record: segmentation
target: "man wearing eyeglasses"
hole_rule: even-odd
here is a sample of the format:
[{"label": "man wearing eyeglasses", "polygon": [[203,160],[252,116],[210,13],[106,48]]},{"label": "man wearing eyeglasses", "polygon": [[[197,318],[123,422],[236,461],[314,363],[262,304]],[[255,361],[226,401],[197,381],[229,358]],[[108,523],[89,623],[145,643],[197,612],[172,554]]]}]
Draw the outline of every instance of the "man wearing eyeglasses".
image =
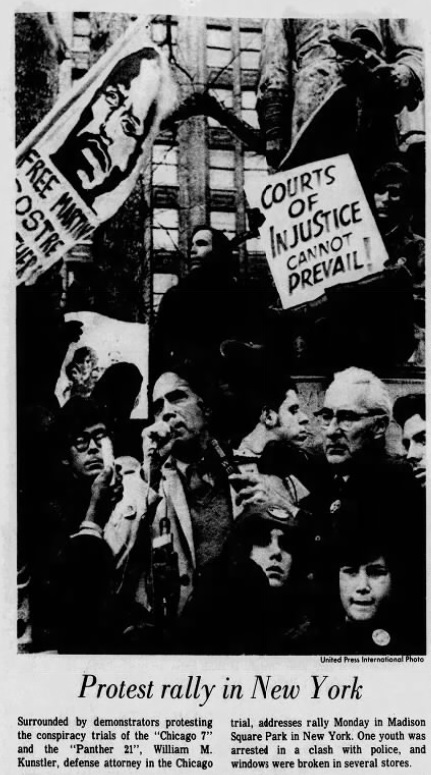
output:
[{"label": "man wearing eyeglasses", "polygon": [[314,494],[312,510],[316,518],[315,528],[317,563],[322,568],[327,561],[334,543],[346,528],[346,512],[361,514],[360,518],[349,517],[349,529],[364,541],[369,537],[370,543],[377,530],[391,536],[405,582],[411,589],[411,614],[416,628],[423,621],[425,593],[424,553],[425,549],[424,531],[425,517],[420,491],[411,468],[406,461],[385,451],[386,432],[392,417],[392,400],[383,382],[370,372],[356,367],[352,367],[336,374],[325,395],[323,407],[316,413],[321,428],[324,452],[328,463],[328,475],[326,483],[320,492]]},{"label": "man wearing eyeglasses", "polygon": [[[334,379],[327,389],[322,409],[315,413],[320,425],[324,451],[329,467],[329,492],[336,493],[335,501],[342,497],[383,497],[383,502],[387,503],[393,498],[396,506],[400,485],[408,493],[415,493],[417,489],[410,467],[398,456],[389,454],[386,449],[386,432],[392,417],[392,400],[383,382],[372,373],[363,369],[352,367],[335,374]],[[337,512],[336,501],[331,508],[332,513]]]},{"label": "man wearing eyeglasses", "polygon": [[65,464],[69,466],[73,474],[77,478],[84,477],[93,480],[103,469],[102,443],[104,439],[108,437],[108,433],[107,429],[103,423],[96,423],[73,436],[70,440],[69,452],[64,460]]},{"label": "man wearing eyeglasses", "polygon": [[[341,515],[344,505],[362,506],[361,513],[367,515],[367,503],[373,503],[373,514],[380,513],[379,526],[404,536],[406,515],[411,516],[412,538],[419,535],[424,518],[420,488],[415,480],[411,466],[400,456],[389,454],[386,448],[386,432],[392,417],[392,402],[386,386],[372,373],[363,369],[352,367],[336,374],[326,393],[322,409],[315,413],[320,424],[324,453],[328,464],[326,476],[312,495],[308,505],[316,519],[315,530],[317,541],[330,542],[343,526]],[[368,529],[371,533],[376,528],[375,519],[361,517],[361,522],[356,528],[362,533]]]},{"label": "man wearing eyeglasses", "polygon": [[325,394],[323,407],[315,413],[320,426],[324,453],[328,465],[326,478],[313,497],[311,509],[314,515],[318,516],[316,529],[318,540],[332,537],[338,526],[338,513],[345,501],[356,502],[365,498],[376,498],[385,493],[383,500],[386,504],[392,485],[393,474],[401,467],[401,476],[410,475],[403,464],[387,455],[385,448],[385,439],[392,412],[392,402],[385,385],[372,373],[363,369],[352,367],[337,373]]},{"label": "man wearing eyeglasses", "polygon": [[361,458],[384,449],[386,431],[390,422],[392,410],[392,403],[386,388],[380,380],[370,372],[352,367],[336,374],[326,393],[323,407],[316,415],[320,423],[323,435],[323,446],[328,463],[343,476],[349,476],[349,468]]},{"label": "man wearing eyeglasses", "polygon": [[111,550],[103,535],[103,529],[122,493],[122,479],[113,462],[105,464],[102,450],[104,442],[109,438],[109,428],[102,411],[92,400],[78,396],[70,399],[60,411],[55,428],[55,452],[47,502],[43,503],[31,528],[32,537],[31,554],[31,611],[34,647],[36,651],[56,650],[91,653],[109,647],[109,640],[115,627],[113,618],[106,615],[110,596],[109,588],[114,572],[114,558]]}]

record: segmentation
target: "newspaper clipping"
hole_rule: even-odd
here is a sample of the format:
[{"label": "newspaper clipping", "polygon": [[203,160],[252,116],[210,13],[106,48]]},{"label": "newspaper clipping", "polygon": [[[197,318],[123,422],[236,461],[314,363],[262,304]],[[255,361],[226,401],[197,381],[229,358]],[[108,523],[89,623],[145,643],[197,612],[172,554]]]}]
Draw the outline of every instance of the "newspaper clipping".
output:
[{"label": "newspaper clipping", "polygon": [[429,775],[430,672],[427,640],[425,203],[426,19],[414,5],[395,9],[286,9],[283,4],[183,2],[128,9],[13,7],[16,157],[15,222],[16,280],[7,293],[15,298],[16,452],[12,434],[8,450],[4,574],[3,700],[1,728],[6,773],[190,771],[376,771]]}]

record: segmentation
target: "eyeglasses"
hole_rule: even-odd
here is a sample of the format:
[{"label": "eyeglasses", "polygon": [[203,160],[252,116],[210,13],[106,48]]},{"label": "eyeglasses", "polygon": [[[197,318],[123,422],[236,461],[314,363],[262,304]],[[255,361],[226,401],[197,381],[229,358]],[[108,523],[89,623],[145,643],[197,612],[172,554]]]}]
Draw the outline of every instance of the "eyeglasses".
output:
[{"label": "eyeglasses", "polygon": [[102,430],[100,429],[92,433],[83,432],[72,440],[72,445],[80,452],[84,452],[88,450],[91,440],[93,440],[100,449],[103,438],[108,436],[106,429]]},{"label": "eyeglasses", "polygon": [[375,417],[382,414],[381,412],[357,412],[350,410],[341,410],[335,411],[325,408],[313,413],[323,428],[328,428],[333,419],[335,419],[340,430],[349,431],[355,423],[365,417]]}]

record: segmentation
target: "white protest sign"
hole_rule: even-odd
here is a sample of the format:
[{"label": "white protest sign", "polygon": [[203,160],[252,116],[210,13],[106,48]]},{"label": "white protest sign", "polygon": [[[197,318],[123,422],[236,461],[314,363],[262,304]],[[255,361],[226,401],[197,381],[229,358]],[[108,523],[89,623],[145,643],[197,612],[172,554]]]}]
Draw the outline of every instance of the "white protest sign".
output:
[{"label": "white protest sign", "polygon": [[89,240],[95,228],[114,214],[132,191],[142,167],[149,159],[153,141],[163,119],[175,108],[177,92],[166,57],[150,38],[147,19],[134,23],[78,83],[76,88],[57,104],[17,150],[16,211],[17,283],[32,283],[67,252],[75,243]]},{"label": "white protest sign", "polygon": [[[65,322],[76,321],[82,323],[82,332],[78,342],[73,342],[69,347],[60,371],[55,390],[55,394],[61,406],[73,395],[89,396],[97,382],[110,366],[120,363],[133,364],[139,371],[142,378],[142,383],[131,415],[132,419],[144,419],[148,417],[148,403],[147,398],[148,386],[149,333],[147,324],[121,321],[93,312],[86,311],[65,313]],[[127,393],[133,386],[125,384],[121,389]]]},{"label": "white protest sign", "polygon": [[325,289],[341,284],[352,283],[381,271],[388,256],[370,208],[350,157],[346,154],[302,165],[297,168],[271,175],[262,186],[257,204],[256,191],[250,192],[249,201],[260,208],[266,219],[259,231],[266,255],[283,307],[287,309],[315,300],[325,293]]}]

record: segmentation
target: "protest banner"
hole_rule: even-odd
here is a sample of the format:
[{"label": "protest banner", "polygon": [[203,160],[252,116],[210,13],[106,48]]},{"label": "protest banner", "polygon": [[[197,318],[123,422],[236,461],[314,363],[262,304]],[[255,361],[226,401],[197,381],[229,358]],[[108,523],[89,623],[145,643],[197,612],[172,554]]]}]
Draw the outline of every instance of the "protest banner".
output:
[{"label": "protest banner", "polygon": [[[266,219],[260,230],[260,236],[274,281],[284,308],[290,308],[315,300],[324,294],[327,288],[342,284],[355,282],[380,272],[388,256],[381,237],[350,157],[346,154],[316,162],[308,163],[294,169],[271,175],[259,193],[259,206]],[[248,193],[250,203],[257,204],[256,191]]]},{"label": "protest banner", "polygon": [[[148,415],[148,354],[149,340],[148,325],[115,320],[94,312],[68,312],[65,316],[66,322],[76,321],[82,324],[82,331],[78,342],[73,342],[69,347],[62,365],[55,391],[56,396],[61,406],[73,395],[89,396],[97,382],[110,366],[121,363],[133,364],[138,370],[143,380],[131,416],[135,419],[145,419]],[[134,389],[129,385],[123,385],[123,392],[128,389]]]},{"label": "protest banner", "polygon": [[141,169],[148,159],[154,138],[163,119],[176,105],[176,89],[167,60],[149,36],[147,19],[131,24],[128,31],[104,55],[65,99],[60,101],[19,147],[17,153],[16,208],[17,283],[32,283],[66,253],[76,243],[90,240],[95,228],[114,214],[132,191]]}]

